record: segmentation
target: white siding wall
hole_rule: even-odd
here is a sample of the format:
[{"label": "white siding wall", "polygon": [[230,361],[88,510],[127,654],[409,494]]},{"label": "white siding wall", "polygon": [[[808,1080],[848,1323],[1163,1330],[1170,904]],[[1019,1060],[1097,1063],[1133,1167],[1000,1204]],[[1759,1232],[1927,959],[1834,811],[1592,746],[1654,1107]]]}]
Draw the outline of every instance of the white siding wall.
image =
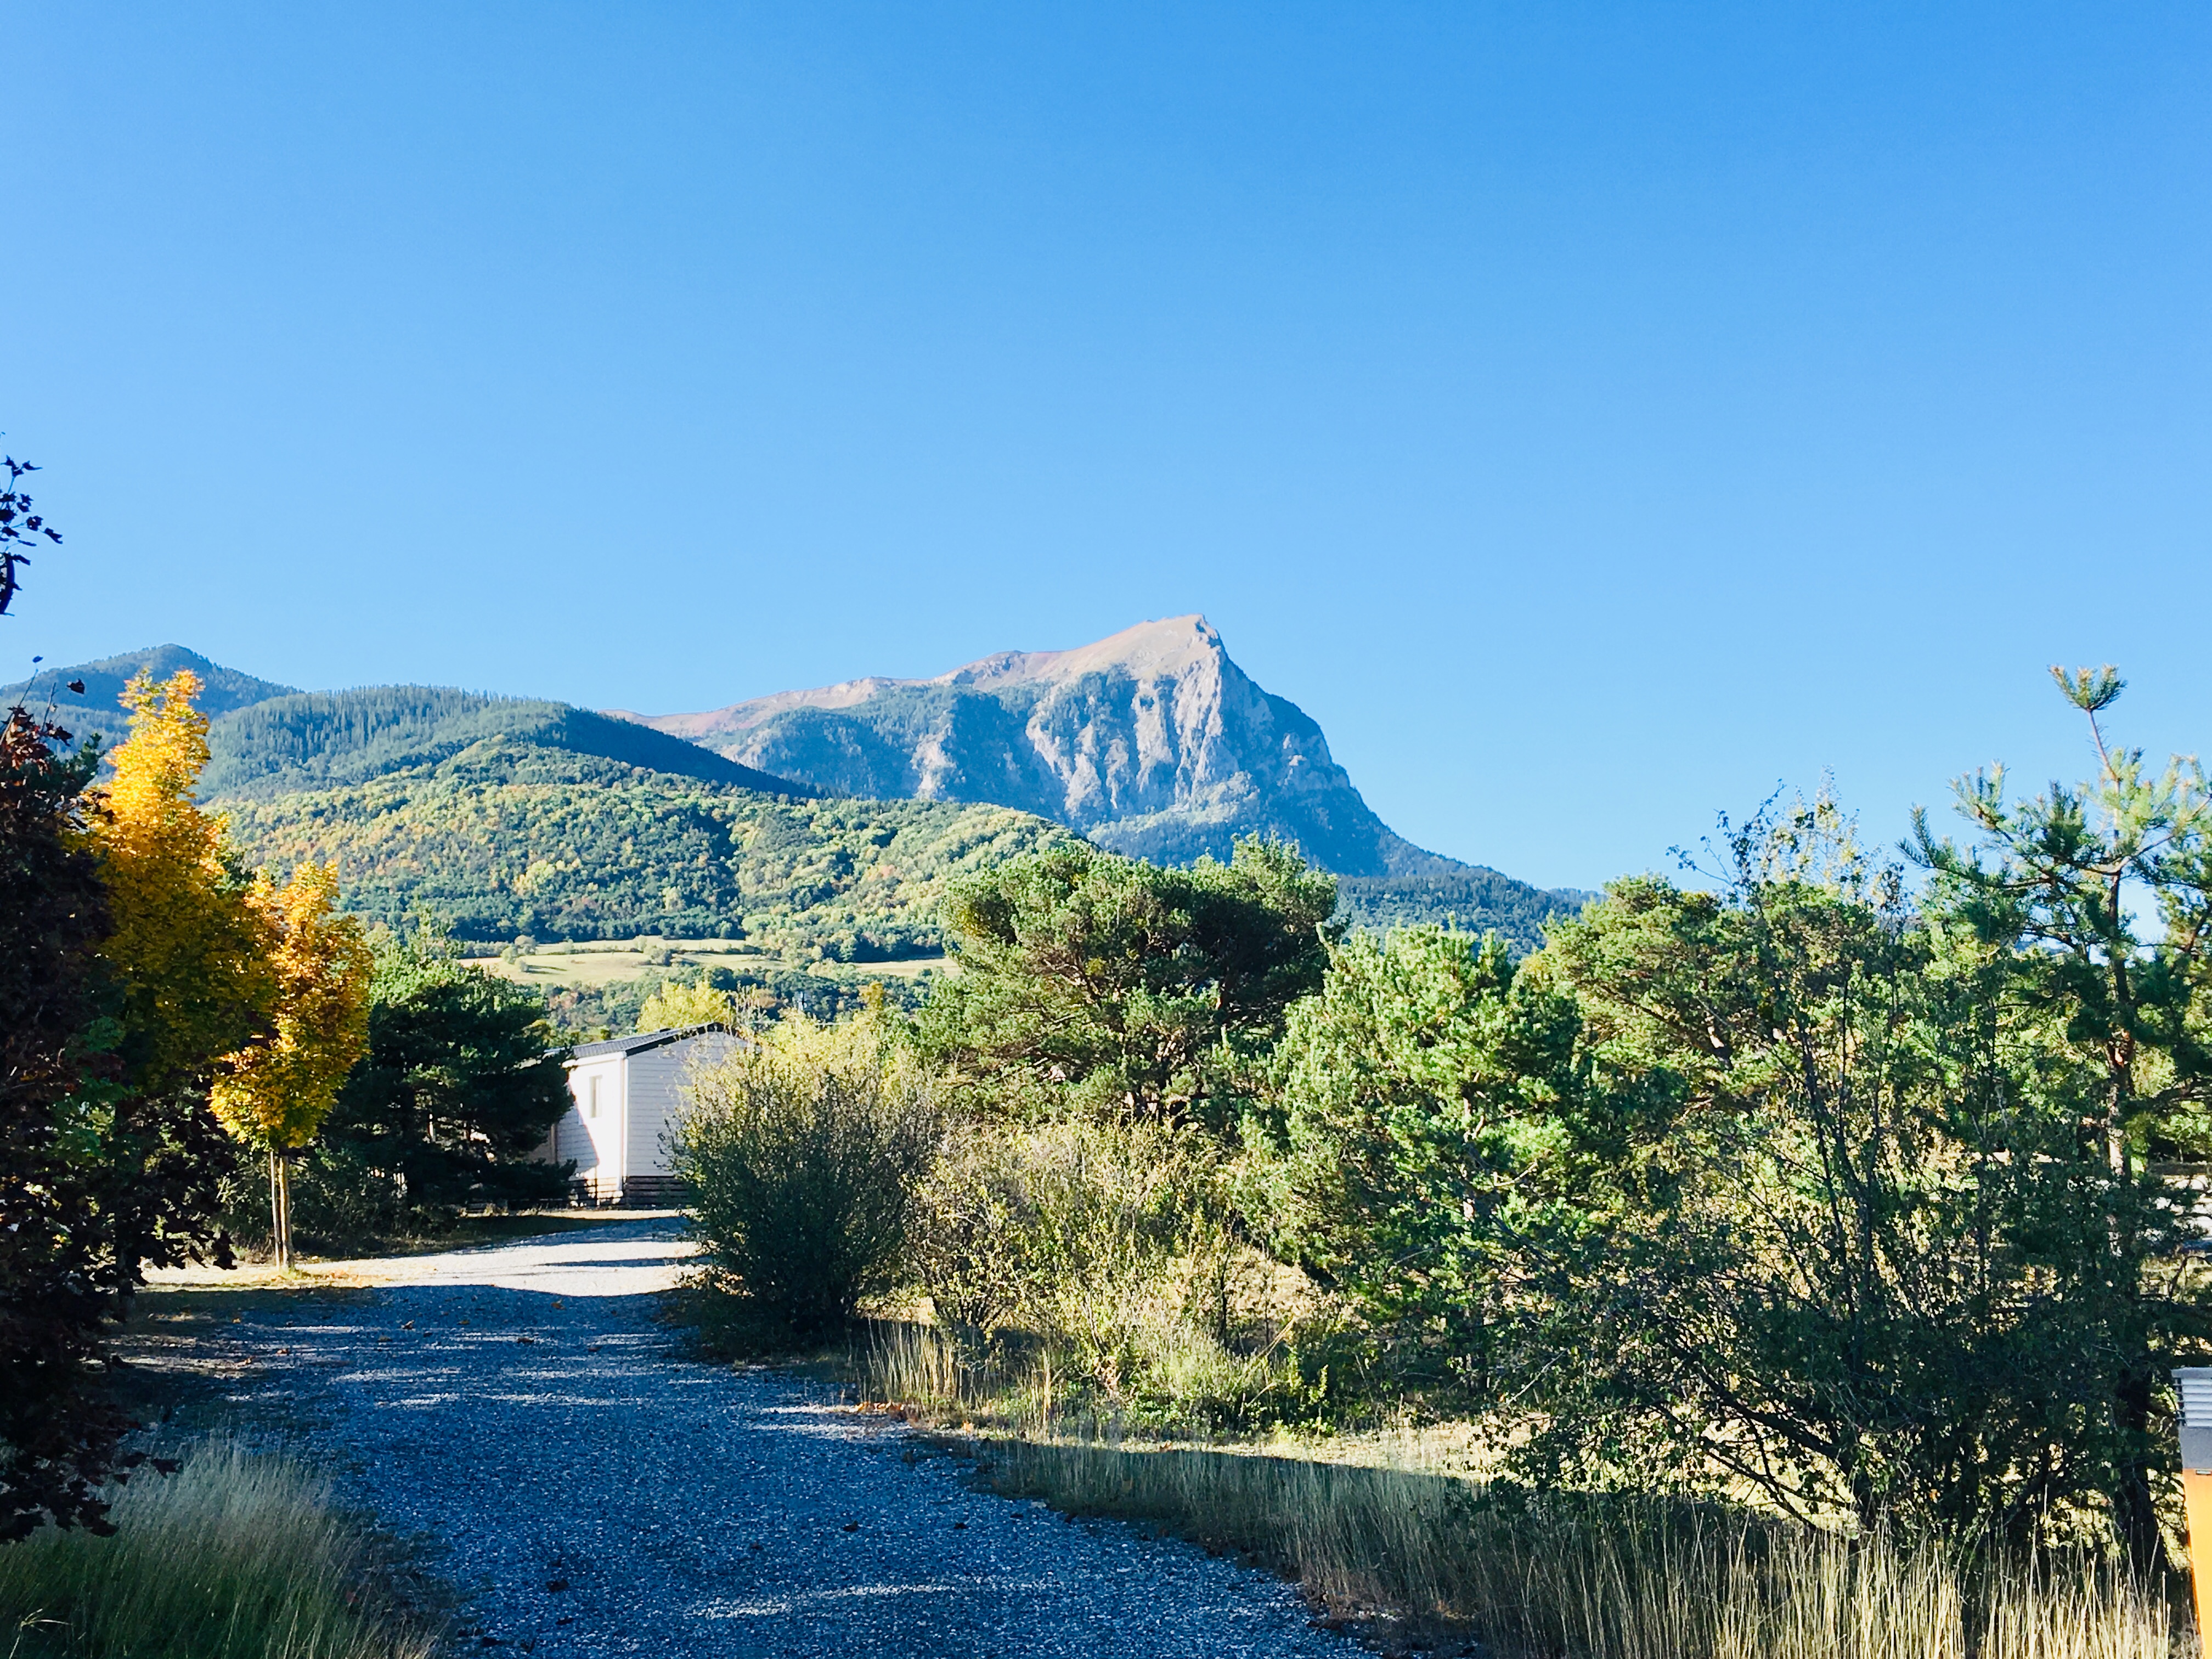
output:
[{"label": "white siding wall", "polygon": [[737,1040],[726,1033],[708,1032],[634,1054],[629,1060],[629,1119],[626,1132],[623,1174],[628,1177],[661,1176],[671,1173],[666,1139],[684,1105],[682,1091],[694,1065],[711,1065],[728,1053]]},{"label": "white siding wall", "polygon": [[617,1054],[574,1064],[568,1076],[573,1105],[556,1126],[545,1154],[556,1164],[574,1160],[574,1178],[591,1183],[595,1196],[617,1195],[623,1178],[640,1171],[625,1165],[625,1068],[623,1057]]}]

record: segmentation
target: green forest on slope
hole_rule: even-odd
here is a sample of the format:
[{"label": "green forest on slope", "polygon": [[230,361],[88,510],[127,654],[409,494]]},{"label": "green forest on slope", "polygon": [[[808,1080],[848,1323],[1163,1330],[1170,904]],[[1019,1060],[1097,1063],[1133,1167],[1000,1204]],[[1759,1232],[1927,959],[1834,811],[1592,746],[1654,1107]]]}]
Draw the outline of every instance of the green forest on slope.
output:
[{"label": "green forest on slope", "polygon": [[[795,799],[543,746],[504,732],[447,759],[331,787],[216,794],[245,858],[285,872],[304,859],[338,860],[346,908],[387,924],[426,910],[464,941],[625,939],[640,937],[744,939],[793,961],[872,962],[935,954],[944,943],[935,906],[946,882],[1075,836],[1051,821],[1000,806],[900,800]],[[1381,930],[1443,921],[1476,934],[1495,930],[1516,956],[1541,946],[1545,926],[1576,914],[1573,900],[1479,870],[1466,876],[1340,878],[1339,922]]]},{"label": "green forest on slope", "polygon": [[[185,669],[199,678],[202,688],[196,706],[216,720],[266,699],[297,695],[293,688],[229,669],[183,647],[169,643],[58,668],[42,668],[33,678],[0,687],[0,709],[21,702],[35,715],[51,708],[51,717],[81,742],[96,735],[110,750],[128,735],[130,719],[120,696],[129,679],[142,671],[161,681]],[[84,685],[81,693],[68,690],[72,680]]]},{"label": "green forest on slope", "polygon": [[871,961],[932,954],[942,947],[934,905],[945,882],[1073,836],[1060,825],[1006,808],[921,802],[798,799],[543,747],[502,732],[441,761],[330,788],[216,797],[245,860],[283,872],[304,860],[337,860],[347,908],[390,925],[425,909],[464,941],[621,939],[642,936],[744,938],[793,960]]},{"label": "green forest on slope", "polygon": [[1339,877],[1338,922],[1382,933],[1398,927],[1443,924],[1473,933],[1498,933],[1516,957],[1542,947],[1546,926],[1572,919],[1601,895],[1571,890],[1542,890],[1480,866],[1381,877]]}]

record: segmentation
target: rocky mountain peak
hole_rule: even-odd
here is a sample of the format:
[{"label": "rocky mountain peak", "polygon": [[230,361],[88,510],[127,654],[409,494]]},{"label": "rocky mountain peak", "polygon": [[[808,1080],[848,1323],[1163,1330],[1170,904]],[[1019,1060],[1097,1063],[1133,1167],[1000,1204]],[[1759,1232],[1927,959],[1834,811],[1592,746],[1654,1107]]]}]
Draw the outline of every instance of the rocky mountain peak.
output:
[{"label": "rocky mountain peak", "polygon": [[1146,622],[1091,644],[1057,651],[1005,651],[926,679],[860,678],[810,690],[781,693],[697,714],[623,716],[706,745],[741,763],[846,794],[996,802],[1058,819],[1117,849],[1177,862],[1206,853],[1226,857],[1234,836],[1257,832],[1287,836],[1324,866],[1346,874],[1376,875],[1433,858],[1401,841],[1371,812],[1331,755],[1321,728],[1297,706],[1258,687],[1231,659],[1218,632],[1200,615]]},{"label": "rocky mountain peak", "polygon": [[1229,662],[1219,635],[1201,614],[1142,623],[1091,644],[1060,651],[1000,653],[956,669],[927,683],[963,685],[994,690],[1013,685],[1066,683],[1097,674],[1120,676],[1139,681],[1182,678],[1194,672],[1218,673]]}]

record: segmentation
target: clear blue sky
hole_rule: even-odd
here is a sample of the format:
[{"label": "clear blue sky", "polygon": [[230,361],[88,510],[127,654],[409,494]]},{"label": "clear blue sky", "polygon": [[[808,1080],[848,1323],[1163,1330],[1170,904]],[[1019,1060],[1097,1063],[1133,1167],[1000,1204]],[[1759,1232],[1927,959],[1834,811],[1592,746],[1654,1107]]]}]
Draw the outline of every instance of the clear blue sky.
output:
[{"label": "clear blue sky", "polygon": [[71,5],[24,0],[0,20],[9,84],[0,442],[46,465],[40,499],[71,532],[0,628],[5,672],[173,639],[252,673],[313,687],[416,679],[669,711],[866,673],[929,674],[994,649],[1079,644],[1141,618],[1203,610],[1254,677],[1316,715],[1373,805],[1417,842],[1547,884],[1595,884],[1825,769],[1885,838],[1959,770],[2003,756],[2039,778],[2083,754],[2042,665],[2117,659],[2135,682],[2119,724],[2154,750],[2206,744],[2212,701],[2212,9],[2193,4],[1048,6]]}]

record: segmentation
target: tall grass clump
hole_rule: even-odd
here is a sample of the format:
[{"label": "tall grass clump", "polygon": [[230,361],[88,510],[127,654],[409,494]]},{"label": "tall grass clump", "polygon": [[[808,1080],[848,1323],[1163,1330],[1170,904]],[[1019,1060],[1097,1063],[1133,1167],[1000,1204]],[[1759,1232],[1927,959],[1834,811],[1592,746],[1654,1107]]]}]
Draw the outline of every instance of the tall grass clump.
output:
[{"label": "tall grass clump", "polygon": [[1301,1581],[1311,1597],[1344,1611],[1389,1609],[1474,1632],[1494,1652],[1519,1659],[2172,1659],[2178,1637],[2165,1583],[2136,1578],[2111,1558],[2094,1554],[1984,1555],[1932,1542],[1909,1546],[1881,1531],[1857,1537],[1685,1500],[1492,1490],[1455,1476],[1232,1453],[1015,1442],[994,1443],[984,1454],[987,1480],[1006,1495],[1042,1498],[1062,1510],[1156,1522],[1214,1547],[1244,1551]]},{"label": "tall grass clump", "polygon": [[969,1121],[951,1134],[923,1191],[915,1268],[941,1330],[954,1346],[971,1392],[977,1385],[1042,1395],[1023,1410],[1081,1413],[1138,1427],[1205,1432],[1250,1428],[1297,1409],[1302,1391],[1291,1350],[1294,1321],[1258,1292],[1268,1264],[1236,1234],[1218,1145],[1189,1126],[1075,1115],[1036,1124]]},{"label": "tall grass clump", "polygon": [[227,1442],[197,1446],[174,1476],[141,1473],[114,1495],[112,1536],[48,1528],[0,1550],[0,1639],[9,1659],[430,1659],[435,1638],[376,1608],[368,1582],[379,1563],[369,1537],[335,1507],[328,1481],[287,1460],[252,1455]]},{"label": "tall grass clump", "polygon": [[732,1297],[763,1337],[817,1338],[847,1325],[864,1298],[891,1289],[900,1281],[916,1213],[916,1193],[939,1141],[938,1119],[929,1091],[904,1060],[886,1028],[872,1016],[826,1026],[795,1016],[691,1079],[689,1107],[673,1145],[676,1169],[696,1189],[691,1226],[705,1249],[708,1292]]}]

